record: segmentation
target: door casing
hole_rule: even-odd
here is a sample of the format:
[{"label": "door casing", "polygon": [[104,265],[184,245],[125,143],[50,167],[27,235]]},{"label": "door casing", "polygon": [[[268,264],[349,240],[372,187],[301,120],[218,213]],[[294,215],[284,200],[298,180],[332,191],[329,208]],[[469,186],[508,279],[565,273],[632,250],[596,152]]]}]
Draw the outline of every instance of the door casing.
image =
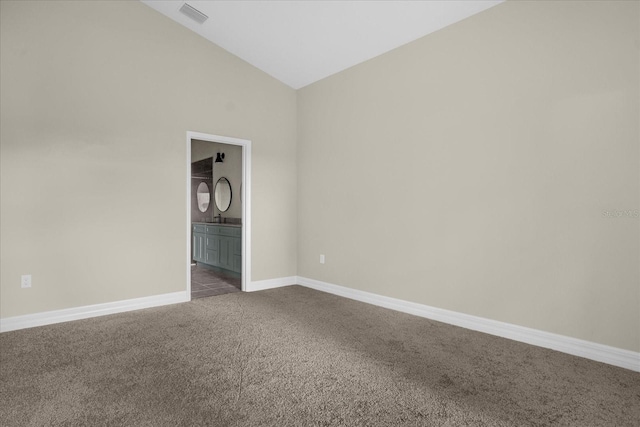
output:
[{"label": "door casing", "polygon": [[251,140],[209,134],[191,131],[187,131],[186,135],[187,161],[187,175],[186,179],[187,185],[186,191],[187,221],[186,257],[187,273],[186,283],[187,295],[191,300],[191,238],[192,234],[191,215],[191,143],[193,139],[204,141],[240,146],[242,147],[242,184],[241,189],[242,211],[242,254],[241,287],[242,291],[246,291],[249,287],[251,282]]}]

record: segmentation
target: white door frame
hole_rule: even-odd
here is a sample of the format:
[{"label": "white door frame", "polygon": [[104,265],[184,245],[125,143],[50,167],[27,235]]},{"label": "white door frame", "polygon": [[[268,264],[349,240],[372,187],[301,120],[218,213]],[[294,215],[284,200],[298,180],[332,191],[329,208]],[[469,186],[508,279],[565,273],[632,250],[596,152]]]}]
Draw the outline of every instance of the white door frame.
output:
[{"label": "white door frame", "polygon": [[243,148],[242,153],[242,188],[241,192],[242,208],[242,254],[241,287],[242,291],[247,291],[251,282],[251,141],[237,138],[214,135],[191,131],[187,131],[186,137],[187,153],[187,182],[186,195],[187,217],[187,242],[186,246],[187,250],[187,294],[190,301],[191,297],[191,242],[192,236],[191,213],[191,143],[192,139],[240,146]]}]

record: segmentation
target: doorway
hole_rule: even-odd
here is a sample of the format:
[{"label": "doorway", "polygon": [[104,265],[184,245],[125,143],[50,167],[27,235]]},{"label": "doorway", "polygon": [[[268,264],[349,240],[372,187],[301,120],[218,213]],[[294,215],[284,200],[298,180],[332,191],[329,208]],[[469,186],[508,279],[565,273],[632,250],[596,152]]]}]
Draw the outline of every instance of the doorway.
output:
[{"label": "doorway", "polygon": [[[187,294],[192,298],[206,295],[209,288],[212,295],[226,293],[222,288],[227,284],[237,287],[245,292],[250,284],[251,247],[251,141],[235,138],[189,131],[186,138],[187,152],[187,287]],[[192,163],[195,159],[197,165],[192,172]]]}]

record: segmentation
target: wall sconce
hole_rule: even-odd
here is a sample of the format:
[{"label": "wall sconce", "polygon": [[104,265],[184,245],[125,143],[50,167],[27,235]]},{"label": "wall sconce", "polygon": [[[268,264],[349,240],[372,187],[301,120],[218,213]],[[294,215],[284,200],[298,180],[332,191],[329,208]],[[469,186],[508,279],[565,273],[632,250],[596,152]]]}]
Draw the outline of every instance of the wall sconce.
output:
[{"label": "wall sconce", "polygon": [[216,158],[215,163],[222,163],[225,157],[225,154],[223,153],[217,153],[217,157]]}]

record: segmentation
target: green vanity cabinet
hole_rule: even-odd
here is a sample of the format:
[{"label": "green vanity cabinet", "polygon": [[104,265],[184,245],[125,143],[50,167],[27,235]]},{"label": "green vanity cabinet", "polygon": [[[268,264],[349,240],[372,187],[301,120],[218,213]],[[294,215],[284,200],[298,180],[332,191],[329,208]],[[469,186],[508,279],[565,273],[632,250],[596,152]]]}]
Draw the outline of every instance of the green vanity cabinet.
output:
[{"label": "green vanity cabinet", "polygon": [[192,256],[194,261],[201,262],[205,262],[206,258],[205,248],[206,246],[206,236],[205,232],[206,230],[204,225],[200,225],[194,224],[193,227],[192,250]]},{"label": "green vanity cabinet", "polygon": [[234,240],[233,245],[233,266],[232,270],[234,271],[241,272],[242,266],[242,257],[241,259],[242,252],[241,239],[239,238]]},{"label": "green vanity cabinet", "polygon": [[220,224],[201,224],[193,223],[193,234],[194,248],[193,255],[195,261],[216,267],[232,271],[237,273],[241,273],[242,264],[241,259],[241,241],[242,231],[241,227],[237,227]]},{"label": "green vanity cabinet", "polygon": [[205,237],[205,258],[203,261],[204,263],[212,265],[217,265],[217,261],[219,258],[219,250],[220,248],[219,241],[215,235],[211,235],[207,234]]},{"label": "green vanity cabinet", "polygon": [[233,270],[232,255],[233,241],[232,237],[223,236],[219,236],[220,247],[219,258],[219,267],[230,270]]}]

